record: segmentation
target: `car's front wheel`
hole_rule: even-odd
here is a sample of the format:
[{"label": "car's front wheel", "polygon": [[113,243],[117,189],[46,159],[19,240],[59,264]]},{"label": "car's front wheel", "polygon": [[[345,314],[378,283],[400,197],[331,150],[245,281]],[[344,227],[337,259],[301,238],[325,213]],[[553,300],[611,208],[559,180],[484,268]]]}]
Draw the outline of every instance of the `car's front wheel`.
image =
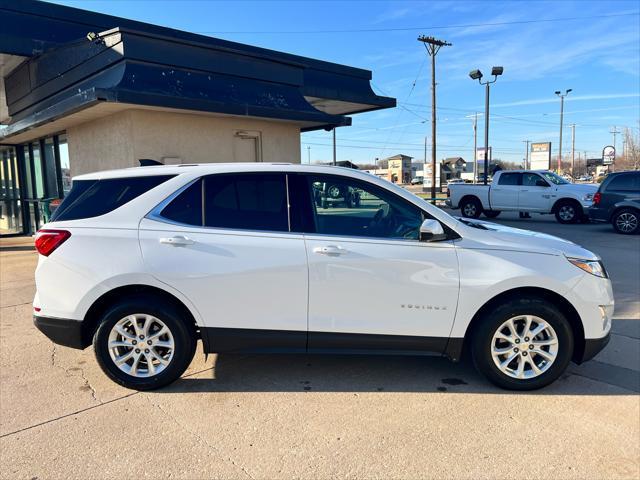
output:
[{"label": "car's front wheel", "polygon": [[189,365],[195,353],[196,339],[194,330],[182,313],[173,305],[158,298],[141,297],[127,299],[107,310],[93,338],[94,351],[98,362],[105,374],[117,383],[127,388],[139,390],[153,390],[167,385],[179,378]]},{"label": "car's front wheel", "polygon": [[512,300],[486,314],[474,331],[471,341],[472,356],[477,369],[493,383],[505,389],[520,390],[534,390],[545,386],[556,380],[565,370],[572,356],[574,344],[572,331],[569,323],[560,310],[548,302],[541,299],[532,298]]},{"label": "car's front wheel", "polygon": [[571,200],[562,200],[557,206],[555,211],[555,215],[558,222],[564,224],[568,224],[575,223],[583,217],[583,210],[581,206],[578,202]]}]

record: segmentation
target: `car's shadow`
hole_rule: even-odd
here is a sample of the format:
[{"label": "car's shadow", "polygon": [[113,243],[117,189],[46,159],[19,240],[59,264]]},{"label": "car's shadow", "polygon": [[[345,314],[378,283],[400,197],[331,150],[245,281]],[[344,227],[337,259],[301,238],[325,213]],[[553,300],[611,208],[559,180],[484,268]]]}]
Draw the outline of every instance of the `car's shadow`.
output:
[{"label": "car's shadow", "polygon": [[[213,367],[196,372],[191,372],[158,393],[202,392],[380,392],[441,392],[498,394],[502,395],[515,393],[494,387],[478,374],[468,360],[456,364],[442,357],[388,356],[306,355],[302,354],[242,355],[225,354],[213,356]],[[619,368],[610,365],[593,375],[580,371],[584,367],[571,365],[567,372],[555,383],[545,388],[526,394],[545,395],[628,395],[640,390],[640,375],[634,371],[615,383],[607,382],[610,373],[606,370]]]}]

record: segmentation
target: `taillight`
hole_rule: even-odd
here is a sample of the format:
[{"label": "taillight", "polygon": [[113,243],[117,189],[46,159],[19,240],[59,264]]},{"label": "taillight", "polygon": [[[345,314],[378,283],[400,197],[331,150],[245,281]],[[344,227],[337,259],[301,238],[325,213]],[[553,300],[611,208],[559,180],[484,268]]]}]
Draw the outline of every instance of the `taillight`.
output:
[{"label": "taillight", "polygon": [[600,192],[596,192],[593,198],[593,203],[594,205],[598,205],[600,203],[601,199],[601,194]]},{"label": "taillight", "polygon": [[45,229],[37,231],[35,238],[35,246],[37,251],[44,256],[48,256],[71,236],[71,232],[64,230]]}]

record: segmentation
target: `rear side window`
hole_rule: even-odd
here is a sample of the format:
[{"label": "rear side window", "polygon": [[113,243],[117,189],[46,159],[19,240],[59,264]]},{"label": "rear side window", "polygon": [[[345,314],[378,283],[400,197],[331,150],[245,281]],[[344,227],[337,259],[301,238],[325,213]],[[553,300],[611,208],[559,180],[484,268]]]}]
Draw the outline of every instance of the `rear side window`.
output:
[{"label": "rear side window", "polygon": [[606,190],[621,191],[640,191],[640,174],[631,174],[623,174],[613,177],[606,188]]},{"label": "rear side window", "polygon": [[498,184],[501,185],[519,185],[520,183],[521,174],[519,173],[502,173],[500,176]]},{"label": "rear side window", "polygon": [[97,180],[88,180],[74,181],[70,192],[65,198],[51,218],[52,221],[72,220],[95,217],[106,214],[122,206],[173,177],[173,175],[132,177]]},{"label": "rear side window", "polygon": [[273,231],[289,231],[287,194],[285,174],[267,174],[212,175],[204,178],[205,226],[210,227]]}]

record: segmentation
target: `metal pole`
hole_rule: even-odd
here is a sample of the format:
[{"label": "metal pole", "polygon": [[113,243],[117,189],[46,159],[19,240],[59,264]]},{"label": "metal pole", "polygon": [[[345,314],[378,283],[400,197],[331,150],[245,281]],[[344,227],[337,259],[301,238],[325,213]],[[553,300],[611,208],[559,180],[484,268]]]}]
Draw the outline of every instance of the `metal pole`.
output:
[{"label": "metal pole", "polygon": [[311,147],[309,146],[307,147],[308,151],[308,164],[312,163],[310,161],[310,153]]},{"label": "metal pole", "polygon": [[474,117],[473,129],[474,133],[474,143],[473,164],[473,183],[475,184],[477,181],[477,116],[477,112],[475,112]]},{"label": "metal pole", "polygon": [[488,82],[486,85],[485,114],[485,125],[484,142],[485,146],[484,157],[484,185],[487,185],[488,181],[487,180],[489,164],[489,126],[489,105],[490,89],[490,85]]},{"label": "metal pole", "polygon": [[423,186],[424,188],[425,170],[425,169],[427,161],[427,146],[428,138],[425,134],[424,143],[424,153],[423,172]]},{"label": "metal pole", "polygon": [[334,126],[333,131],[333,164],[334,166],[337,164],[336,157],[336,130]]},{"label": "metal pole", "polygon": [[[435,199],[436,195],[436,90],[435,67],[436,54],[431,55],[432,91],[432,162],[431,198]],[[434,199],[433,201],[435,205],[435,200]]]},{"label": "metal pole", "polygon": [[571,176],[573,180],[574,178],[574,173],[575,153],[575,124],[571,124],[572,132],[572,138],[571,165]]},{"label": "metal pole", "polygon": [[560,121],[559,144],[559,152],[557,169],[557,173],[560,174],[561,173],[562,151],[563,124],[563,112],[564,96],[561,95],[560,98],[561,98]]},{"label": "metal pole", "polygon": [[529,140],[525,140],[524,143],[526,143],[525,157],[525,161],[524,168],[526,169],[530,169],[529,162],[529,155],[528,157],[529,151]]}]

